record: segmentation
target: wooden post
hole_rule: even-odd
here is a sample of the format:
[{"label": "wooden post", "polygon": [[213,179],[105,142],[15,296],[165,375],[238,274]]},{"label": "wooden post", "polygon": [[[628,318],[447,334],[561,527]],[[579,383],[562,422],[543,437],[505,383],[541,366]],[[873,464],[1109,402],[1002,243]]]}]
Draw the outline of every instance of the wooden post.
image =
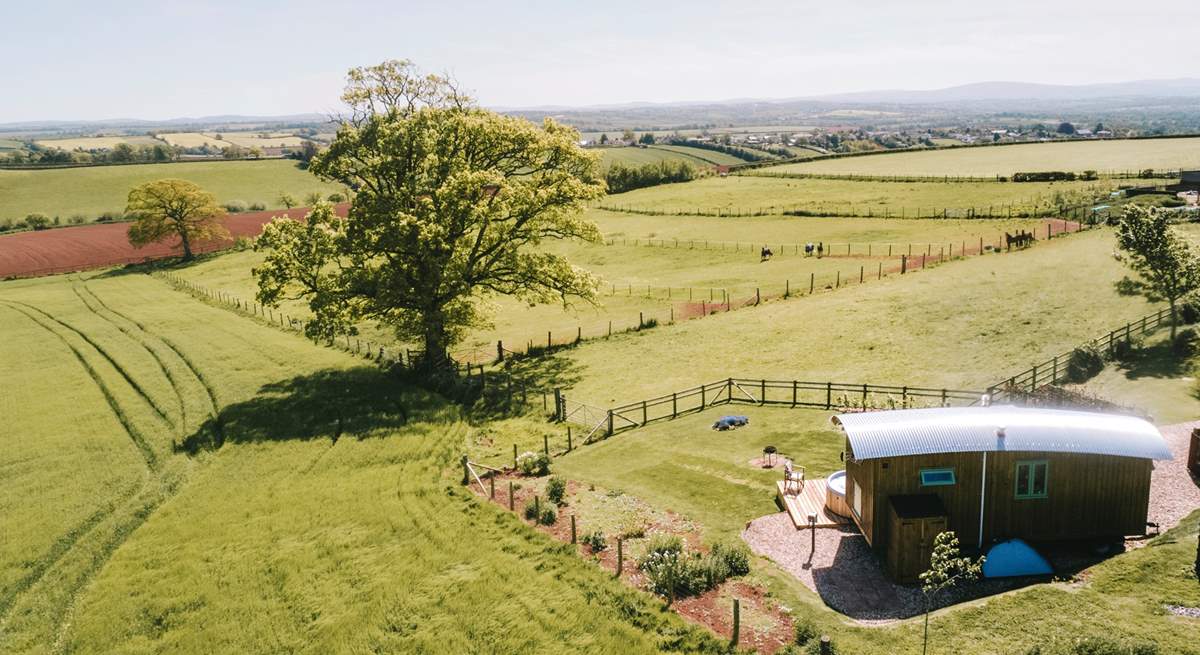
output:
[{"label": "wooden post", "polygon": [[860,266],[860,284],[862,284],[864,280],[865,266]]},{"label": "wooden post", "polygon": [[906,273],[907,267],[907,255],[901,254],[901,270],[900,272],[902,275]]},{"label": "wooden post", "polygon": [[642,424],[643,426],[648,423],[647,402],[646,400],[642,400],[642,411],[643,417]]},{"label": "wooden post", "polygon": [[549,455],[548,440],[548,435],[544,434],[544,452],[548,457]]},{"label": "wooden post", "polygon": [[877,279],[881,280],[882,276],[882,262],[879,262],[878,267],[878,275]]},{"label": "wooden post", "polygon": [[733,649],[737,647],[739,642],[740,622],[740,603],[739,599],[735,598],[733,600],[733,622],[730,648]]},{"label": "wooden post", "polygon": [[673,391],[672,396],[672,419],[676,418],[678,413],[677,408],[677,393]]},{"label": "wooden post", "polygon": [[516,444],[514,442],[513,447],[513,468],[516,469],[517,467],[518,453],[518,449]]},{"label": "wooden post", "polygon": [[515,503],[514,484],[510,479],[508,489],[509,511],[515,511]]},{"label": "wooden post", "polygon": [[614,432],[614,421],[613,412],[610,408],[607,413],[607,435],[612,436]]},{"label": "wooden post", "polygon": [[761,296],[760,289],[756,287],[756,300],[755,304],[757,305],[761,303]]},{"label": "wooden post", "polygon": [[573,513],[570,518],[571,518],[571,544],[574,545],[577,543],[576,516]]},{"label": "wooden post", "polygon": [[573,448],[572,435],[572,431],[569,425],[567,428],[567,451],[570,452]]},{"label": "wooden post", "polygon": [[760,379],[760,405],[766,405],[766,390],[765,379]]},{"label": "wooden post", "polygon": [[800,386],[796,380],[792,380],[792,407],[796,407],[796,392],[800,390],[796,388]]},{"label": "wooden post", "polygon": [[819,643],[819,651],[820,655],[833,655],[832,639],[827,635],[821,635]]},{"label": "wooden post", "polygon": [[827,382],[826,389],[827,393],[826,404],[826,408],[827,410],[832,408],[832,382]]},{"label": "wooden post", "polygon": [[623,566],[623,539],[618,536],[617,543],[617,560],[615,576],[619,578],[622,572]]},{"label": "wooden post", "polygon": [[784,297],[786,298],[790,297],[790,280],[785,280],[785,293]]},{"label": "wooden post", "polygon": [[815,273],[810,273],[810,295],[814,292],[815,286]]},{"label": "wooden post", "polygon": [[541,514],[540,509],[540,497],[535,494],[534,501],[535,514],[534,521],[535,525],[540,523]]},{"label": "wooden post", "polygon": [[463,471],[463,485],[469,485],[470,481],[469,465],[468,461],[468,457],[465,453],[461,457],[461,463]]}]

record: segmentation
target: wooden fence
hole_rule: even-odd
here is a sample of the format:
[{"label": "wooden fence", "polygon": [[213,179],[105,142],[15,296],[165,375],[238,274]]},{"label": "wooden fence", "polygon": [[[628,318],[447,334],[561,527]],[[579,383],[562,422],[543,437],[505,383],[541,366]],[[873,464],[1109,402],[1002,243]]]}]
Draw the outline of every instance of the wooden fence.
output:
[{"label": "wooden fence", "polygon": [[1035,208],[1006,205],[994,205],[974,207],[880,207],[873,205],[818,204],[809,206],[778,206],[672,207],[649,207],[604,203],[597,205],[598,209],[612,212],[651,216],[685,216],[725,218],[784,216],[838,218],[927,219],[975,219],[1068,218],[1072,220],[1097,222],[1100,216],[1092,207],[1107,198],[1105,194],[1082,203],[1063,205],[1050,204]]},{"label": "wooden fence", "polygon": [[1141,336],[1169,323],[1171,316],[1170,308],[1165,308],[1114,329],[1076,348],[1048,359],[989,387],[987,393],[995,400],[1003,400],[1011,396],[1010,390],[1035,391],[1043,386],[1068,380],[1068,366],[1073,352],[1082,347],[1092,347],[1110,355],[1121,341],[1130,339],[1135,335]]},{"label": "wooden fence", "polygon": [[912,407],[916,403],[939,406],[968,405],[979,401],[984,392],[870,384],[738,378],[727,378],[681,391],[604,409],[572,401],[565,394],[556,394],[555,418],[560,421],[573,423],[582,427],[584,443],[656,421],[674,419],[681,415],[698,412],[710,407],[723,404],[772,405],[826,409],[861,410],[878,407],[899,408]]}]

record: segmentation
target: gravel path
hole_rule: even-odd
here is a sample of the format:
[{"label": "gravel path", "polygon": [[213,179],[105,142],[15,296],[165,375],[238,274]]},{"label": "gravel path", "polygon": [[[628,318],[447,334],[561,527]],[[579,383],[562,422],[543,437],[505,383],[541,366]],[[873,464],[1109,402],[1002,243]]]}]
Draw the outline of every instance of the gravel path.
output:
[{"label": "gravel path", "polygon": [[1175,526],[1190,513],[1200,507],[1200,481],[1195,480],[1186,467],[1188,446],[1192,429],[1200,427],[1200,421],[1164,426],[1159,428],[1175,458],[1171,461],[1155,463],[1155,469],[1152,474],[1148,521],[1158,523],[1161,530],[1165,531]]}]

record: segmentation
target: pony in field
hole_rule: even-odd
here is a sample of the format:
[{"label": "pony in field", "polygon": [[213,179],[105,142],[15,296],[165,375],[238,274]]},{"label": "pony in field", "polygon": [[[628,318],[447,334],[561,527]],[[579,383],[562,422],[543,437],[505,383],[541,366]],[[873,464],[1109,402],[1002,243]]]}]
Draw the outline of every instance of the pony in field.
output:
[{"label": "pony in field", "polygon": [[1006,246],[1011,249],[1013,247],[1022,248],[1030,245],[1034,242],[1035,238],[1032,232],[1021,231],[1016,234],[1010,234],[1005,231],[1005,236]]},{"label": "pony in field", "polygon": [[760,263],[770,260],[773,256],[773,252],[768,248],[764,246],[761,250],[760,257]]}]

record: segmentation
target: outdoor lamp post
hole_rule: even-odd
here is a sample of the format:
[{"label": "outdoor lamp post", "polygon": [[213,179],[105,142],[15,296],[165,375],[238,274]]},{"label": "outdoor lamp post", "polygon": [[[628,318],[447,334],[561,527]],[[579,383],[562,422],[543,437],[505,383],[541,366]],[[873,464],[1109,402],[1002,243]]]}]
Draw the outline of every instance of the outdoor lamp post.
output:
[{"label": "outdoor lamp post", "polygon": [[816,513],[809,513],[808,518],[811,538],[810,555],[809,560],[811,561],[815,555],[815,532],[817,517]]}]

